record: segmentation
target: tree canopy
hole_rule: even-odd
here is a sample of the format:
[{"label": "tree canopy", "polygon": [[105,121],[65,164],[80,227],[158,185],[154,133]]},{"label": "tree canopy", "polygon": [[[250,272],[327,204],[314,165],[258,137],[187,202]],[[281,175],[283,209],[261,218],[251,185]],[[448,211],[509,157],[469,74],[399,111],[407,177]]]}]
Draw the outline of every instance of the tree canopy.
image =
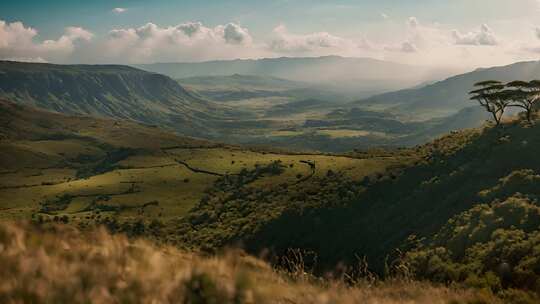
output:
[{"label": "tree canopy", "polygon": [[535,105],[540,98],[540,80],[524,81],[518,80],[503,84],[502,82],[494,80],[488,80],[474,84],[476,89],[468,93],[471,95],[470,99],[476,101],[491,114],[496,124],[499,125],[505,112],[508,107],[516,107],[525,110],[527,120],[532,123]]}]

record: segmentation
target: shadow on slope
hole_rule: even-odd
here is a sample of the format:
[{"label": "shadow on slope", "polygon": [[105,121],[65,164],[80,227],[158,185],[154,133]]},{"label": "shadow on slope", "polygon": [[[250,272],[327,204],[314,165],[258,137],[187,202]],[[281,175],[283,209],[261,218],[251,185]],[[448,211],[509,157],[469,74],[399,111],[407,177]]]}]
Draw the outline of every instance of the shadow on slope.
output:
[{"label": "shadow on slope", "polygon": [[452,217],[472,207],[479,199],[478,193],[497,184],[498,179],[520,169],[540,170],[540,160],[537,156],[540,149],[540,126],[525,128],[514,122],[501,129],[487,129],[483,131],[470,131],[452,134],[425,146],[417,148],[417,152],[425,151],[429,155],[426,161],[404,170],[396,180],[388,178],[372,183],[368,178],[362,182],[367,185],[367,190],[352,199],[337,197],[345,200],[342,204],[326,206],[310,206],[306,208],[290,208],[245,240],[246,247],[253,253],[268,249],[277,256],[283,256],[290,247],[314,251],[318,257],[318,267],[320,271],[331,269],[340,263],[354,264],[357,256],[367,256],[371,266],[379,272],[383,272],[386,258],[405,243],[410,235],[421,237],[431,237]]}]

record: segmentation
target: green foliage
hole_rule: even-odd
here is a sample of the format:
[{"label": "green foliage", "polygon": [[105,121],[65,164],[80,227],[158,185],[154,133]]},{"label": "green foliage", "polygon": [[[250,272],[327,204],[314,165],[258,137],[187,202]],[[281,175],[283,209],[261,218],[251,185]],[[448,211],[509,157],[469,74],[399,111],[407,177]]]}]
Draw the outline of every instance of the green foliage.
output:
[{"label": "green foliage", "polygon": [[70,194],[65,194],[60,196],[53,199],[42,202],[40,212],[45,213],[51,213],[64,210],[68,207],[71,202],[73,198]]},{"label": "green foliage", "polygon": [[179,221],[178,228],[178,233],[184,245],[194,246],[208,250],[215,250],[219,248],[249,239],[268,223],[281,216],[284,211],[290,208],[307,209],[311,206],[338,205],[351,199],[361,191],[362,187],[340,173],[319,177],[308,176],[294,183],[281,183],[263,188],[253,187],[251,184],[262,175],[279,175],[283,173],[283,165],[278,161],[265,166],[259,166],[252,170],[242,170],[239,175],[231,176],[226,176],[217,180],[212,188],[207,191],[206,195],[196,207],[192,209],[186,218]]},{"label": "green foliage", "polygon": [[[305,185],[300,189],[286,184],[283,189],[273,188],[266,192],[257,192],[241,186],[235,191],[210,193],[204,203],[192,211],[198,220],[180,225],[180,231],[187,243],[209,249],[239,243],[254,254],[265,252],[278,264],[291,248],[312,252],[318,257],[307,267],[321,274],[334,270],[337,265],[353,266],[359,256],[365,256],[372,270],[382,274],[387,255],[391,267],[398,265],[393,260],[402,258],[401,267],[419,278],[444,283],[460,282],[474,287],[487,288],[497,292],[511,288],[524,288],[534,292],[537,288],[524,281],[536,282],[538,274],[536,268],[540,214],[537,203],[540,160],[537,156],[540,140],[537,126],[525,128],[516,123],[505,125],[504,131],[493,128],[481,131],[457,132],[415,149],[414,153],[420,159],[414,166],[356,180],[348,180],[336,172],[311,180],[312,184],[320,184],[317,188],[311,189]],[[404,255],[395,254],[398,247],[405,251]]]},{"label": "green foliage", "polygon": [[509,100],[506,95],[501,94],[502,90],[506,87],[500,82],[496,81],[483,81],[475,84],[475,86],[480,88],[472,91],[468,94],[471,94],[471,100],[476,100],[485,110],[491,114],[496,124],[499,125],[501,121],[503,115],[506,108],[509,104]]},{"label": "green foliage", "polygon": [[115,148],[108,145],[103,145],[103,150],[107,153],[102,157],[91,157],[85,161],[80,158],[75,161],[83,162],[83,164],[77,171],[77,178],[83,178],[88,177],[112,171],[116,169],[121,167],[117,163],[126,159],[131,156],[139,154],[142,152],[135,149],[127,148]]},{"label": "green foliage", "polygon": [[538,176],[531,170],[518,170],[501,179],[498,185],[483,192],[485,197],[490,197],[494,200],[488,204],[479,204],[450,219],[439,232],[408,253],[405,260],[416,277],[444,283],[453,282],[462,282],[470,287],[487,288],[497,292],[504,288],[520,288],[536,292],[540,292],[540,209],[537,199],[538,187]]}]

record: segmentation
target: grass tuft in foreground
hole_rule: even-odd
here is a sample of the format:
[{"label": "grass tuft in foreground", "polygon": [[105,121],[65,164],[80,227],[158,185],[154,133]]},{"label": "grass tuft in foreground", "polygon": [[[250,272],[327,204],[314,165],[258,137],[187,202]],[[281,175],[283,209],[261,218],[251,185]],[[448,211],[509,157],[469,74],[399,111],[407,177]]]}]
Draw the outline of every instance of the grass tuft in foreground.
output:
[{"label": "grass tuft in foreground", "polygon": [[158,246],[143,240],[130,240],[121,235],[111,235],[103,229],[87,232],[81,232],[70,226],[55,226],[44,228],[22,223],[0,224],[0,303],[216,303],[418,303],[499,303],[489,292],[453,289],[403,280],[384,282],[360,282],[354,286],[346,285],[337,281],[322,281],[302,273],[291,274],[276,271],[260,260],[232,251],[218,257],[206,257],[184,252],[172,247]]}]

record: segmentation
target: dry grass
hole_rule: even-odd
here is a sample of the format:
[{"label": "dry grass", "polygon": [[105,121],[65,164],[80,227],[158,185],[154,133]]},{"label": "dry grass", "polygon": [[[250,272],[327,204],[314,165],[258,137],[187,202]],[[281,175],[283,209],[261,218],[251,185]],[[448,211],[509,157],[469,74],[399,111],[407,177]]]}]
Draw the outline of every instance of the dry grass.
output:
[{"label": "dry grass", "polygon": [[187,253],[171,247],[154,245],[144,240],[129,240],[123,236],[109,234],[103,229],[83,233],[70,226],[55,226],[48,228],[40,228],[27,224],[0,224],[0,303],[217,303],[382,303],[497,303],[496,299],[491,296],[463,290],[453,290],[417,282],[361,283],[355,287],[349,287],[338,282],[323,282],[306,275],[295,275],[279,273],[260,260],[232,251],[219,257],[204,257],[191,253]]}]

